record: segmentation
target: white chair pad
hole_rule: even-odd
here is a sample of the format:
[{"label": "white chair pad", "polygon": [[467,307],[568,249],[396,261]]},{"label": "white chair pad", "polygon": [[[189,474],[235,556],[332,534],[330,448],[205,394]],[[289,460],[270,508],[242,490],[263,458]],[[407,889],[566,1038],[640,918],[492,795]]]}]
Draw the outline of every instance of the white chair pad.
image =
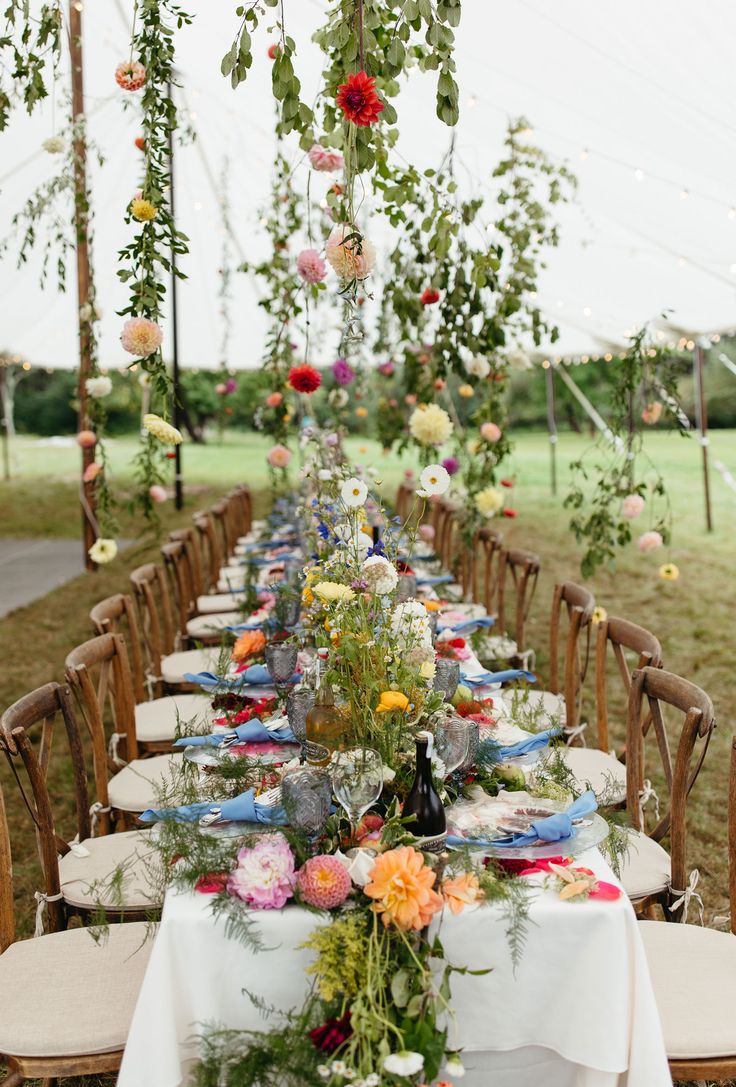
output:
[{"label": "white chair pad", "polygon": [[146,759],[133,760],[109,780],[108,787],[109,804],[114,808],[124,812],[139,813],[149,808],[158,806],[161,789],[170,785],[181,764],[182,756],[165,754]]},{"label": "white chair pad", "polygon": [[643,921],[638,924],[646,953],[663,1030],[668,1059],[679,1060],[736,1056],[736,1017],[733,1013],[736,1003],[736,936],[690,924]]},{"label": "white chair pad", "polygon": [[[139,742],[150,743],[172,741],[176,733],[177,719],[182,728],[187,725],[201,725],[210,719],[216,713],[212,709],[210,697],[203,694],[183,693],[163,697],[135,705],[135,718],[136,736]],[[188,727],[183,731],[192,731]]]},{"label": "white chair pad", "polygon": [[644,834],[629,829],[630,850],[621,867],[621,881],[628,896],[633,900],[642,899],[650,895],[657,894],[667,889],[671,882],[671,858],[664,848],[658,843]]},{"label": "white chair pad", "polygon": [[[113,910],[146,910],[161,905],[161,899],[151,881],[151,875],[157,863],[157,855],[150,843],[151,832],[147,830],[116,833],[84,840],[81,844],[90,855],[82,858],[72,851],[60,858],[59,865],[61,888],[66,902],[73,907],[90,909],[101,908]],[[122,866],[122,880],[115,880],[114,890],[110,880]]]},{"label": "white chair pad", "polygon": [[582,786],[590,786],[598,796],[605,794],[609,803],[621,803],[626,797],[626,769],[623,763],[608,753],[595,748],[569,747],[563,751],[564,761],[574,774],[577,782]]},{"label": "white chair pad", "polygon": [[537,731],[555,726],[564,727],[566,720],[566,708],[563,696],[549,691],[528,689],[521,691],[516,691],[512,687],[502,690],[502,698],[510,707],[516,702],[519,708],[519,719],[517,723],[524,728],[524,720],[533,721]]},{"label": "white chair pad", "polygon": [[187,621],[186,629],[188,636],[194,638],[211,636],[222,631],[228,626],[237,624],[242,620],[239,611],[231,610],[222,612],[199,615]]},{"label": "white chair pad", "polygon": [[230,568],[225,567],[221,569],[217,587],[218,593],[228,593],[232,591],[239,593],[243,591],[245,580],[245,570],[243,566]]},{"label": "white chair pad", "polygon": [[110,925],[108,938],[96,942],[86,928],[74,929],[16,942],[0,956],[0,990],[7,995],[0,1018],[0,1053],[21,1057],[77,1056],[111,1052],[123,1049],[153,942],[149,927],[145,922]]},{"label": "white chair pad", "polygon": [[200,615],[226,611],[237,608],[241,602],[245,599],[242,593],[222,591],[208,595],[204,595],[197,597],[197,610]]},{"label": "white chair pad", "polygon": [[219,648],[210,649],[197,649],[173,653],[161,659],[161,675],[164,682],[173,685],[185,683],[184,673],[198,673],[204,671],[216,671],[220,655]]}]

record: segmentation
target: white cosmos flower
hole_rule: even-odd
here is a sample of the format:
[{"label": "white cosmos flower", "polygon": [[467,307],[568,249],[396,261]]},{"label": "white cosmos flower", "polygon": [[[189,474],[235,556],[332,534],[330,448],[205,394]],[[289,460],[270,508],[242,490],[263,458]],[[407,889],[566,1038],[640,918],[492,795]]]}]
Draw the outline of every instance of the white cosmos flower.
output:
[{"label": "white cosmos flower", "polygon": [[417,1052],[404,1050],[394,1054],[390,1054],[384,1058],[383,1067],[386,1071],[395,1075],[407,1077],[414,1075],[420,1072],[424,1065],[424,1058],[422,1054]]},{"label": "white cosmos flower", "polygon": [[472,376],[482,379],[489,375],[491,367],[487,359],[482,356],[473,356],[465,362],[465,368],[467,373]]},{"label": "white cosmos flower", "polygon": [[420,475],[420,487],[417,492],[418,496],[425,498],[444,494],[448,490],[451,481],[447,470],[440,464],[431,464],[424,469]]},{"label": "white cosmos flower", "polygon": [[368,491],[366,484],[355,477],[351,477],[342,484],[341,491],[341,498],[345,506],[349,508],[357,508],[363,505],[367,497]]}]

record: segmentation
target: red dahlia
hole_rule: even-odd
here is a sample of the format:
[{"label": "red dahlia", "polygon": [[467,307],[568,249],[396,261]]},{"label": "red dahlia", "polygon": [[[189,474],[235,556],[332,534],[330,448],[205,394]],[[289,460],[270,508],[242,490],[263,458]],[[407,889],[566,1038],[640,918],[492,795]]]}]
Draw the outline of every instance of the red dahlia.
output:
[{"label": "red dahlia", "polygon": [[341,1019],[330,1018],[323,1025],[310,1031],[309,1035],[313,1045],[317,1049],[328,1054],[332,1054],[342,1047],[352,1035],[351,1018],[351,1013],[349,1009]]},{"label": "red dahlia", "polygon": [[502,512],[502,515],[508,518],[513,518],[517,517],[517,510],[509,507],[505,507]]},{"label": "red dahlia", "polygon": [[514,485],[513,479],[505,478],[500,480],[501,486],[508,488],[512,488]]},{"label": "red dahlia", "polygon": [[135,146],[141,151],[145,151],[145,141],[144,137],[140,136],[135,138]]},{"label": "red dahlia", "polygon": [[425,306],[437,303],[440,298],[440,292],[435,288],[431,287],[427,287],[423,292],[421,296],[421,303]]},{"label": "red dahlia", "polygon": [[375,79],[362,70],[354,74],[349,75],[346,82],[338,87],[337,98],[337,105],[342,109],[347,120],[351,121],[359,126],[369,126],[377,121],[381,112],[385,107],[375,89]]},{"label": "red dahlia", "polygon": [[309,394],[315,391],[321,385],[321,375],[315,368],[307,364],[291,368],[288,378],[290,384],[296,391]]}]

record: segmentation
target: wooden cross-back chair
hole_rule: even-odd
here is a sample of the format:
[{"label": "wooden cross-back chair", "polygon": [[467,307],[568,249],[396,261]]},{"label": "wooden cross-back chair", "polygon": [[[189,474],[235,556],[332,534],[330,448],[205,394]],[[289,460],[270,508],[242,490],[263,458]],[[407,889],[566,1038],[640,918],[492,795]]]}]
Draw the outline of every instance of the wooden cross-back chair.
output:
[{"label": "wooden cross-back chair", "polygon": [[[609,725],[609,688],[607,662],[611,651],[621,683],[627,699],[631,684],[632,670],[647,667],[662,668],[662,649],[659,640],[648,630],[626,619],[615,617],[607,617],[598,624],[596,647],[596,708],[598,743],[599,750],[607,752],[610,748]],[[637,659],[633,666],[626,656],[627,651]],[[644,729],[645,736],[651,720],[649,714]]]},{"label": "wooden cross-back chair", "polygon": [[395,510],[396,516],[400,518],[402,523],[406,521],[411,512],[414,495],[414,489],[407,483],[403,481],[398,486],[395,504]]},{"label": "wooden cross-back chair", "polygon": [[248,484],[242,483],[236,486],[229,496],[234,503],[233,514],[237,534],[236,538],[245,536],[251,531],[253,520],[253,513],[252,494]]},{"label": "wooden cross-back chair", "polygon": [[130,595],[119,593],[102,600],[91,609],[90,618],[95,634],[119,633],[124,637],[129,656],[132,676],[134,696],[136,704],[144,702],[147,698],[146,687],[149,680],[144,664],[141,642],[140,626],[134,601]]},{"label": "wooden cross-back chair", "polygon": [[[692,924],[670,924],[661,921],[643,920],[639,924],[660,1017],[671,1075],[675,1082],[732,1083],[736,1076],[736,1018],[733,1014],[736,996],[736,736],[731,742],[728,808],[729,889],[730,895],[730,933]],[[708,713],[708,706],[695,712]]]},{"label": "wooden cross-back chair", "polygon": [[496,604],[499,570],[498,565],[502,547],[502,535],[496,530],[484,526],[476,531],[471,550],[471,565],[469,590],[474,602],[482,604],[488,615],[496,614]]},{"label": "wooden cross-back chair", "polygon": [[[103,910],[107,920],[146,916],[155,905],[157,897],[150,880],[151,848],[148,832],[135,831],[124,834],[93,837],[97,814],[97,805],[90,806],[84,748],[69,686],[50,683],[18,700],[0,717],[0,743],[23,802],[35,828],[37,845],[46,889],[37,894],[37,933],[42,932],[44,913],[49,910],[52,931],[64,926],[70,917],[75,915],[86,918]],[[49,771],[56,724],[60,715],[64,734],[61,739],[71,763],[73,788],[75,836],[70,843],[59,834],[49,789]],[[119,870],[121,877],[112,879]]]},{"label": "wooden cross-back chair", "polygon": [[[95,941],[86,928],[65,929],[66,917],[59,894],[61,885],[57,853],[65,843],[57,842],[50,809],[37,808],[37,817],[44,827],[43,898],[46,904],[46,924],[51,931],[34,939],[17,940],[11,842],[3,794],[0,788],[0,989],[6,996],[0,1021],[0,1055],[8,1065],[3,1087],[19,1087],[28,1081],[40,1079],[50,1087],[58,1078],[114,1072],[119,1068],[133,1012],[152,944],[146,941],[147,925],[143,922],[110,925],[106,940]],[[69,693],[57,684],[48,684],[11,707],[3,717],[3,743],[18,746],[20,717],[38,717],[43,723],[45,745],[38,771],[46,765],[50,739],[47,723],[61,712],[66,722],[70,717]]]},{"label": "wooden cross-back chair", "polygon": [[[687,680],[656,667],[644,667],[633,672],[629,694],[627,724],[626,804],[629,821],[634,831],[643,832],[657,844],[668,837],[671,862],[671,882],[661,892],[647,896],[637,904],[643,909],[651,902],[660,901],[668,916],[678,920],[682,914],[687,886],[686,847],[686,809],[688,797],[701,770],[715,725],[715,715],[711,700],[703,690]],[[647,829],[647,811],[641,802],[648,776],[645,740],[650,727],[656,739],[662,776],[667,795],[658,797],[654,827]],[[681,728],[677,731],[673,757],[663,706],[684,714]]]},{"label": "wooden cross-back chair", "polygon": [[[509,549],[503,548],[499,554],[497,576],[497,618],[499,632],[512,632],[520,655],[526,651],[526,623],[534,597],[541,565],[539,556],[534,553],[518,548]],[[511,609],[507,602],[507,593],[510,583],[513,595],[513,627],[510,631],[506,623],[511,621]]]},{"label": "wooden cross-back chair", "polygon": [[149,808],[157,806],[158,794],[164,782],[175,774],[180,756],[162,754],[140,759],[135,723],[135,711],[131,672],[124,640],[119,633],[108,633],[89,640],[74,648],[67,656],[65,664],[66,679],[76,696],[80,712],[90,738],[96,803],[95,807],[103,834],[116,828],[120,829],[133,824],[135,816]]},{"label": "wooden cross-back chair", "polygon": [[229,504],[227,500],[223,500],[212,506],[210,510],[218,537],[223,566],[234,553],[237,540],[234,529],[231,523],[231,516],[229,510]]},{"label": "wooden cross-back chair", "polygon": [[182,644],[191,645],[196,642],[213,646],[221,644],[224,628],[239,622],[241,617],[236,608],[237,600],[230,594],[218,594],[216,601],[223,604],[223,611],[200,611],[198,604],[202,598],[197,590],[200,583],[196,569],[199,561],[192,545],[194,529],[180,530],[179,538],[171,540],[160,548],[164,563],[164,568],[169,571],[171,585],[173,589],[174,613],[177,619],[178,631]]},{"label": "wooden cross-back chair", "polygon": [[222,558],[220,545],[212,516],[209,512],[199,512],[192,516],[193,523],[199,539],[199,546],[201,558],[202,584],[202,591],[204,595],[215,591],[219,580]]},{"label": "wooden cross-back chair", "polygon": [[[566,732],[573,737],[580,723],[582,689],[588,666],[590,632],[595,603],[592,593],[587,589],[572,582],[563,582],[555,586],[551,611],[550,634],[549,691],[564,696]],[[565,613],[567,620],[567,633],[564,640],[564,651],[561,662],[561,639],[563,631],[562,618]],[[585,644],[581,649],[583,637]]]}]

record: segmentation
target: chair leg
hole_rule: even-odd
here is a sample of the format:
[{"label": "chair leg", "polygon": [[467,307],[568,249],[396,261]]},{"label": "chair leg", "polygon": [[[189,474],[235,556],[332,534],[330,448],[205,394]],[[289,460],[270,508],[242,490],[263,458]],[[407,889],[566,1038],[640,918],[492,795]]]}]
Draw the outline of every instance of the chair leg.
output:
[{"label": "chair leg", "polygon": [[3,1082],[2,1087],[21,1087],[26,1082],[24,1076],[18,1072],[11,1072],[7,1078]]},{"label": "chair leg", "polygon": [[54,1077],[55,1078],[48,1078],[41,1081],[41,1087],[58,1087],[58,1079]]}]

